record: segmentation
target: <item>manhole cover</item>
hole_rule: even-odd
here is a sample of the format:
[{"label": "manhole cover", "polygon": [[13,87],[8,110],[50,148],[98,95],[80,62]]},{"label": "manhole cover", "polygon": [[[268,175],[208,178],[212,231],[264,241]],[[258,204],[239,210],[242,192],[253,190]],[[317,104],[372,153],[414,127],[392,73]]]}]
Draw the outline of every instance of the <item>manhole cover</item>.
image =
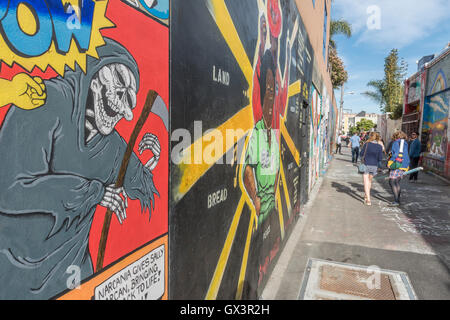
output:
[{"label": "manhole cover", "polygon": [[402,272],[381,269],[376,266],[361,266],[328,261],[317,259],[309,259],[302,284],[299,299],[302,300],[406,300],[413,300],[417,299],[406,273]]}]

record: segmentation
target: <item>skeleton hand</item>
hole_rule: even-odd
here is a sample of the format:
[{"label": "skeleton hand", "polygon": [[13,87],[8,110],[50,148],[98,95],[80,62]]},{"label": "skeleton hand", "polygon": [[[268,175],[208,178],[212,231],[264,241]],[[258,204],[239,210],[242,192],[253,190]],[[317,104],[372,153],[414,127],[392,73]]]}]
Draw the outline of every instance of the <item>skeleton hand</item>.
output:
[{"label": "skeleton hand", "polygon": [[150,171],[154,171],[153,170],[156,166],[159,160],[160,156],[160,144],[158,138],[154,135],[150,133],[146,133],[143,138],[139,144],[139,150],[140,154],[147,149],[148,149],[152,150],[153,156],[145,165]]},{"label": "skeleton hand", "polygon": [[[126,209],[128,206],[128,197],[123,187],[116,188],[112,183],[111,185],[107,186],[105,193],[100,205],[105,207],[109,209],[116,214],[120,224],[122,224],[123,220],[126,219]],[[120,194],[122,193],[123,195],[123,200]]]}]

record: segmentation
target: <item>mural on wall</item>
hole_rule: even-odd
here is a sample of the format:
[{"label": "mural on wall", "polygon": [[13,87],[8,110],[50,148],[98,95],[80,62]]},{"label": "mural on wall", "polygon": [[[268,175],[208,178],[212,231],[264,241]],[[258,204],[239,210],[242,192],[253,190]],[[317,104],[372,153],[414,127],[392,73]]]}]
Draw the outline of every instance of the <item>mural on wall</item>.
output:
[{"label": "mural on wall", "polygon": [[433,168],[445,174],[445,166],[447,153],[448,139],[448,124],[450,97],[450,90],[447,90],[426,98],[423,117],[422,137],[426,142],[425,158],[424,161],[429,168]]},{"label": "mural on wall", "polygon": [[311,191],[319,177],[320,171],[320,167],[322,151],[321,152],[322,134],[322,117],[321,112],[322,98],[320,94],[313,84],[311,87],[311,106],[310,117],[311,121],[310,140],[310,162],[309,187]]},{"label": "mural on wall", "polygon": [[[447,84],[446,77],[444,70],[440,69],[439,69],[436,75],[435,75],[433,83],[430,90],[429,94],[433,94],[444,90],[447,88]],[[430,79],[431,81],[431,76]]]},{"label": "mural on wall", "polygon": [[332,129],[331,125],[330,98],[326,86],[324,85],[322,90],[323,94],[322,103],[322,111],[321,109],[322,117],[321,124],[322,136],[322,140],[320,150],[323,152],[320,156],[320,170],[321,170],[320,174],[322,175],[331,156],[331,141],[332,133],[331,129]]},{"label": "mural on wall", "polygon": [[329,142],[328,140],[329,150],[329,160],[331,160],[332,154],[335,152],[336,148],[336,141],[338,133],[337,122],[338,111],[337,107],[335,103],[331,103],[330,106],[330,114],[328,126],[330,129]]},{"label": "mural on wall", "polygon": [[424,151],[423,163],[425,167],[434,170],[438,173],[448,177],[450,176],[449,166],[450,164],[450,157],[448,139],[449,139],[448,124],[450,97],[450,91],[448,86],[448,82],[450,78],[450,73],[448,72],[450,65],[450,55],[447,55],[429,69],[427,77],[427,95],[424,99],[422,126],[422,135],[421,139]]},{"label": "mural on wall", "polygon": [[[309,99],[312,50],[295,4],[291,1],[265,0],[244,1],[206,0],[193,3],[179,0],[173,2],[171,27],[172,37],[172,157],[179,159],[172,165],[171,212],[170,238],[171,246],[171,282],[171,297],[175,299],[240,299],[257,298],[265,283],[299,209],[299,186],[308,182],[307,178],[300,176],[300,152],[302,148],[300,136],[303,102]],[[197,30],[209,30],[205,34]]]},{"label": "mural on wall", "polygon": [[167,25],[169,24],[169,0],[121,0],[133,6],[138,9],[142,12],[152,17],[157,19],[163,23]]},{"label": "mural on wall", "polygon": [[[0,263],[1,277],[0,299],[154,299],[167,298],[168,224],[168,81],[169,67],[168,63],[169,31],[164,19],[151,11],[145,14],[125,2],[101,0],[40,0],[11,0],[0,3],[0,157],[2,164],[0,171]],[[155,5],[154,10],[164,11],[164,1],[160,1],[163,7]]]},{"label": "mural on wall", "polygon": [[420,73],[415,76],[415,77],[410,79],[408,88],[407,89],[407,104],[416,102],[420,100],[422,90],[421,89],[421,79],[422,77]]},{"label": "mural on wall", "polygon": [[337,112],[328,94],[327,88],[323,83],[323,81],[318,75],[317,82],[322,84],[322,95],[314,85],[311,86],[311,98],[310,121],[310,143],[309,180],[309,191],[312,190],[318,178],[323,174],[326,167],[332,156],[332,145],[336,131],[336,116]]}]

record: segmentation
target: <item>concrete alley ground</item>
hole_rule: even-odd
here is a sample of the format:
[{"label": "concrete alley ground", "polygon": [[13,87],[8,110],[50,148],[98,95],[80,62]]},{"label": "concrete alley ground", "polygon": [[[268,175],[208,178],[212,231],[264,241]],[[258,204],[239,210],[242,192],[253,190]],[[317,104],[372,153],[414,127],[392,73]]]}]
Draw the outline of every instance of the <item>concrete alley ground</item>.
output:
[{"label": "concrete alley ground", "polygon": [[342,147],[343,155],[335,155],[326,172],[305,208],[305,214],[299,219],[284,249],[262,294],[261,299],[272,300],[294,300],[299,298],[302,282],[307,266],[309,258],[313,258],[362,266],[376,266],[382,269],[400,271],[407,274],[418,299],[450,299],[450,186],[444,181],[430,174],[420,172],[418,183],[410,183],[407,177],[402,180],[401,207],[388,207],[393,197],[387,180],[379,178],[372,185],[372,206],[363,205],[364,193],[362,177],[351,162],[350,148]]}]

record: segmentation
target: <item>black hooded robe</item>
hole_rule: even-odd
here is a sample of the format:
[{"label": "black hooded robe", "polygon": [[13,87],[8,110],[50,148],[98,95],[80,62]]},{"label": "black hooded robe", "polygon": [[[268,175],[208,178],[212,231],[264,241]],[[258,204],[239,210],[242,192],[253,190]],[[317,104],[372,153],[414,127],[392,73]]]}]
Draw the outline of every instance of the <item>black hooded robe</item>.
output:
[{"label": "black hooded robe", "polygon": [[[86,75],[81,71],[66,71],[65,76],[45,81],[47,98],[44,106],[28,111],[13,107],[9,111],[0,130],[0,299],[48,299],[68,289],[73,272],[78,266],[82,279],[94,274],[88,246],[89,235],[95,209],[104,196],[105,186],[115,183],[127,144],[114,129],[110,135],[104,136],[99,133],[86,144],[85,139],[85,112],[90,82],[100,68],[110,63],[122,63],[132,71],[138,84],[139,74],[137,64],[125,48],[110,39],[105,39],[106,45],[98,48],[99,59],[88,57]],[[133,152],[125,176],[124,187],[129,199],[140,199],[142,210],[149,209],[157,193],[151,173]]]}]

